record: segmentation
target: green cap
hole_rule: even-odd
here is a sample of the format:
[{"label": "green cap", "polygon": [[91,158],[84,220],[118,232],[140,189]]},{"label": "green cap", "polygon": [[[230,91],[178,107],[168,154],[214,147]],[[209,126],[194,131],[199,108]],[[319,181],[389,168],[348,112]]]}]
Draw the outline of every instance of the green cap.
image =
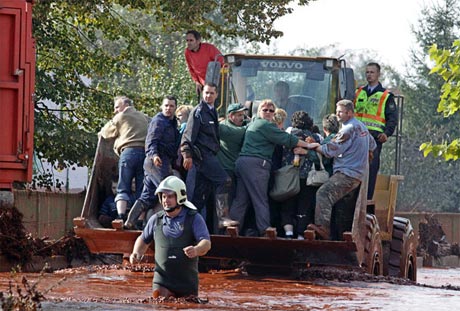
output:
[{"label": "green cap", "polygon": [[237,112],[242,111],[248,110],[249,109],[242,104],[240,103],[233,103],[228,106],[227,113]]}]

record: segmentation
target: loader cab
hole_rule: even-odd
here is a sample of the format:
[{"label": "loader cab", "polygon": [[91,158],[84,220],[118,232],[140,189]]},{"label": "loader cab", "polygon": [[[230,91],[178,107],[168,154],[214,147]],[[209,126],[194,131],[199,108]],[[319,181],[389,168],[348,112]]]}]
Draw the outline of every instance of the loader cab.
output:
[{"label": "loader cab", "polygon": [[225,55],[226,62],[223,68],[218,106],[219,111],[224,114],[229,103],[237,102],[244,103],[250,108],[251,116],[256,114],[259,103],[265,99],[272,99],[277,106],[287,111],[288,117],[285,124],[285,128],[289,126],[292,113],[299,110],[306,111],[313,119],[315,124],[320,126],[322,118],[329,113],[335,112],[335,103],[342,98],[353,99],[355,91],[354,75],[352,69],[346,67],[345,61],[333,58],[314,58],[287,56],[274,56],[235,54]]}]

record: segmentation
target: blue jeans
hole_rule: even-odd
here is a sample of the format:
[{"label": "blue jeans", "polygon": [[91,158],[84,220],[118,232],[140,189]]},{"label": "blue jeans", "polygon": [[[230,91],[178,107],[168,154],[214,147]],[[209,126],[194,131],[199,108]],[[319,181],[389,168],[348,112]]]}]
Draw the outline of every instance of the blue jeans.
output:
[{"label": "blue jeans", "polygon": [[130,201],[130,195],[132,192],[132,187],[131,187],[133,178],[135,178],[135,187],[136,185],[135,198],[138,199],[142,191],[144,173],[143,168],[143,164],[145,156],[144,148],[135,148],[127,147],[121,153],[118,165],[119,171],[119,178],[117,188],[117,194],[115,198],[115,202],[120,201],[118,200]]},{"label": "blue jeans", "polygon": [[162,166],[158,167],[153,164],[153,157],[146,157],[144,163],[144,169],[145,173],[143,186],[142,193],[139,198],[139,199],[146,207],[153,208],[158,201],[158,197],[154,194],[160,182],[165,178],[172,175],[172,169],[171,160],[165,156],[161,158],[162,162]]}]

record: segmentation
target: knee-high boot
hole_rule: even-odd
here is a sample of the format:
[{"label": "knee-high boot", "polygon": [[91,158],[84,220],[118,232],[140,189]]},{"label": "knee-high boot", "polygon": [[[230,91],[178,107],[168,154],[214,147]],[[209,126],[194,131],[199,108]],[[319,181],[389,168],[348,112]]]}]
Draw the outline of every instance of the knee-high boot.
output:
[{"label": "knee-high boot", "polygon": [[126,222],[124,223],[124,227],[129,230],[135,229],[137,220],[143,212],[147,210],[147,208],[141,201],[137,200],[136,200],[129,213]]},{"label": "knee-high boot", "polygon": [[125,220],[126,218],[127,203],[129,203],[125,200],[119,200],[117,201],[116,202],[116,206],[119,220],[120,219]]},{"label": "knee-high boot", "polygon": [[223,194],[217,194],[216,197],[216,212],[218,223],[218,227],[220,228],[224,228],[230,226],[238,226],[239,222],[231,219],[229,216],[228,196],[229,195],[225,193]]}]

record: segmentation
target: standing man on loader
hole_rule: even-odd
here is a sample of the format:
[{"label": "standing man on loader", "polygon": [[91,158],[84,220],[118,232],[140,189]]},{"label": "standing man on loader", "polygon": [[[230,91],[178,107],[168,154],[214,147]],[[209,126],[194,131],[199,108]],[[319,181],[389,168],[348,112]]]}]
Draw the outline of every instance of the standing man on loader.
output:
[{"label": "standing man on loader", "polygon": [[[228,106],[227,113],[227,118],[219,123],[220,149],[217,154],[217,157],[222,166],[231,179],[231,183],[226,190],[226,194],[228,197],[228,207],[231,206],[233,200],[236,194],[236,186],[235,163],[238,157],[242,147],[247,126],[243,126],[245,119],[245,112],[249,109],[240,103],[233,103]],[[238,225],[237,222],[231,220],[228,215],[229,213],[228,209],[216,210],[224,215],[218,219],[220,220],[218,227],[220,228]]]},{"label": "standing man on loader", "polygon": [[135,177],[136,193],[135,195],[136,199],[140,196],[142,190],[144,174],[143,165],[145,154],[144,148],[148,125],[150,118],[143,113],[136,110],[133,105],[133,101],[125,96],[119,96],[114,98],[114,110],[115,116],[100,130],[99,135],[106,139],[115,138],[114,147],[114,151],[119,157],[119,178],[115,200],[119,218],[126,219],[126,214],[132,191],[132,181]]},{"label": "standing man on loader", "polygon": [[380,155],[383,143],[387,141],[388,137],[392,135],[397,125],[398,119],[398,113],[393,94],[386,90],[379,81],[381,67],[378,63],[372,62],[367,64],[366,69],[366,78],[368,85],[357,88],[355,99],[355,115],[357,119],[364,123],[375,140],[377,144],[377,146],[373,153],[373,158],[370,164],[369,171],[368,192],[367,199],[372,200],[376,183],[377,176],[380,165]]},{"label": "standing man on loader", "polygon": [[[230,178],[220,163],[216,155],[220,148],[219,124],[217,112],[214,104],[217,97],[217,85],[208,82],[204,85],[202,100],[192,111],[189,117],[185,131],[183,134],[180,147],[183,158],[183,167],[188,170],[187,177],[187,187],[189,190],[189,198],[206,220],[208,221],[206,204],[211,195],[216,207],[219,211],[228,210],[228,202],[225,189],[231,182]],[[218,216],[225,213],[217,212]]]},{"label": "standing man on loader", "polygon": [[[191,76],[196,85],[196,92],[199,97],[201,93],[205,84],[206,74],[208,63],[216,60],[216,55],[223,55],[215,46],[209,43],[205,43],[201,42],[201,35],[198,31],[194,30],[190,30],[186,32],[186,39],[187,47],[185,50],[185,59]],[[218,61],[223,65],[223,57],[217,57],[217,61]]]},{"label": "standing man on loader", "polygon": [[339,121],[342,125],[341,129],[332,140],[322,145],[318,143],[311,143],[308,148],[316,151],[329,158],[334,158],[333,175],[318,190],[316,194],[315,224],[309,224],[307,229],[314,230],[319,237],[324,240],[329,240],[331,237],[331,219],[333,206],[346,195],[358,187],[365,178],[369,159],[369,153],[375,149],[376,145],[365,125],[354,117],[354,106],[352,101],[344,99],[336,103],[336,114]]},{"label": "standing man on loader", "polygon": [[177,120],[175,116],[175,112],[177,107],[177,99],[173,96],[169,95],[164,97],[161,107],[161,111],[150,122],[145,143],[145,151],[146,157],[144,163],[144,169],[145,173],[142,193],[131,209],[124,225],[126,229],[134,229],[137,221],[139,217],[142,213],[155,206],[158,201],[155,193],[156,189],[162,180],[168,176],[173,174],[172,167],[177,157],[177,149],[179,141],[179,132],[177,128]]}]

